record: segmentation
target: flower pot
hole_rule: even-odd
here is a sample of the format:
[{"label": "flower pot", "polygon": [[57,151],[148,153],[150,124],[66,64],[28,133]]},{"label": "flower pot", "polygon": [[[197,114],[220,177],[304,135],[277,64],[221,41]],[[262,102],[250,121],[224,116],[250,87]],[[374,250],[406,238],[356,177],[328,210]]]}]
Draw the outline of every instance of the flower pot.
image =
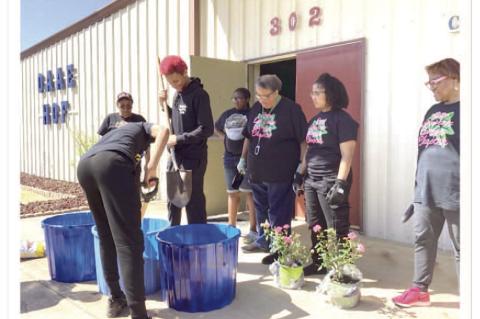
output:
[{"label": "flower pot", "polygon": [[326,292],[330,299],[331,304],[343,309],[347,309],[352,308],[356,306],[360,300],[361,295],[360,288],[360,283],[341,283],[334,281],[330,281],[326,290]]},{"label": "flower pot", "polygon": [[303,266],[295,267],[288,267],[280,264],[279,273],[279,283],[280,287],[284,288],[293,289],[297,289],[303,286],[304,281],[303,270]]}]

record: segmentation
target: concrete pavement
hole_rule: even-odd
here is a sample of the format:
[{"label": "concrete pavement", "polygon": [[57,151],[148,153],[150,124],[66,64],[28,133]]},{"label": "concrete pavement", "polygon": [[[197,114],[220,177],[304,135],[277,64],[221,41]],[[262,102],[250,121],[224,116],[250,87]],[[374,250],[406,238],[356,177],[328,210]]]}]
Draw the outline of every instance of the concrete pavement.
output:
[{"label": "concrete pavement", "polygon": [[[262,253],[248,254],[239,253],[236,297],[232,303],[222,309],[205,313],[189,313],[179,312],[169,308],[166,302],[161,301],[158,294],[147,296],[147,308],[155,318],[217,318],[242,319],[283,318],[287,319],[302,318],[369,318],[423,318],[427,319],[459,318],[459,298],[453,258],[449,252],[440,252],[431,289],[432,306],[404,309],[398,308],[391,303],[390,299],[409,286],[413,270],[413,247],[387,241],[361,236],[361,240],[365,245],[367,250],[365,256],[357,263],[364,275],[361,303],[355,308],[350,310],[340,310],[327,303],[322,296],[315,292],[315,287],[320,283],[322,276],[306,277],[305,284],[302,290],[288,290],[275,287],[267,267],[261,264]],[[99,294],[96,282],[90,282],[70,284],[61,283],[50,280],[46,258],[21,261],[21,317],[26,319],[35,318],[61,319],[70,318],[80,319],[105,318],[106,297]],[[44,239],[40,223],[45,217],[21,219],[22,239]],[[148,208],[146,216],[166,218],[165,203],[153,202]],[[307,243],[309,239],[305,222],[297,219],[292,225],[296,232],[300,232]],[[248,228],[247,216],[242,213],[238,227],[246,234]],[[215,217],[217,221],[223,217]]]}]

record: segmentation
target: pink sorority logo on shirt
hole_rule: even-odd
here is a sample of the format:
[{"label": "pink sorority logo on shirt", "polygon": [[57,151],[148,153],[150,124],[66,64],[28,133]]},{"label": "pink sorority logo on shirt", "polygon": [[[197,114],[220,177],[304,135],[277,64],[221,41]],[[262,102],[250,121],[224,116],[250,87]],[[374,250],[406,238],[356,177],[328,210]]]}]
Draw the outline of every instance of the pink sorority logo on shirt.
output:
[{"label": "pink sorority logo on shirt", "polygon": [[271,138],[273,133],[273,131],[277,129],[275,118],[275,114],[261,113],[259,113],[253,122],[254,124],[252,131],[252,136],[262,138]]},{"label": "pink sorority logo on shirt", "polygon": [[308,130],[306,138],[306,142],[309,144],[323,144],[323,139],[322,135],[328,134],[328,132],[326,128],[326,119],[317,118],[311,125]]},{"label": "pink sorority logo on shirt", "polygon": [[453,129],[453,123],[452,119],[454,115],[454,112],[436,112],[429,117],[423,124],[420,131],[418,141],[418,145],[426,148],[432,145],[437,145],[443,147],[447,147],[448,143],[447,135],[454,135],[455,133]]}]

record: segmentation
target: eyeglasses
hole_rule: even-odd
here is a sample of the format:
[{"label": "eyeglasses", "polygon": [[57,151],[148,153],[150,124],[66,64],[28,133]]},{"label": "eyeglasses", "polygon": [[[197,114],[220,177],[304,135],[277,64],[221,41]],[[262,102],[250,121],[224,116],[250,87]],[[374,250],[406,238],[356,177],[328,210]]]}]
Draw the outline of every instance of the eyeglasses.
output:
[{"label": "eyeglasses", "polygon": [[427,88],[431,89],[435,86],[436,87],[439,83],[447,78],[447,76],[440,76],[440,77],[430,80],[426,82],[425,81],[425,86],[426,84]]},{"label": "eyeglasses", "polygon": [[311,91],[310,94],[313,98],[314,96],[316,97],[326,92],[324,91],[326,90],[317,90],[315,91]]},{"label": "eyeglasses", "polygon": [[275,93],[278,91],[274,91],[270,93],[265,95],[261,95],[257,94],[255,95],[257,99],[260,99],[265,100],[269,98]]}]

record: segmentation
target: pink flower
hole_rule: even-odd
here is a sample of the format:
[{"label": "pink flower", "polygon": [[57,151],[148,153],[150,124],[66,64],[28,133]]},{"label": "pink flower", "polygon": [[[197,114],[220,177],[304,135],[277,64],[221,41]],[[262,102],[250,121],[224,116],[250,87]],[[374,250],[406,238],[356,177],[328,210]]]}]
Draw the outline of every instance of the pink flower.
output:
[{"label": "pink flower", "polygon": [[275,228],[275,233],[280,234],[282,231],[283,230],[282,227],[278,226],[276,227]]},{"label": "pink flower", "polygon": [[365,253],[365,246],[363,244],[359,243],[357,246],[357,251],[361,253]]},{"label": "pink flower", "polygon": [[357,233],[356,233],[352,231],[352,233],[351,231],[348,235],[348,237],[350,240],[354,240],[358,238],[358,237]]},{"label": "pink flower", "polygon": [[290,225],[286,224],[282,227],[285,229],[289,229],[290,227]]},{"label": "pink flower", "polygon": [[285,244],[287,244],[288,245],[292,243],[292,239],[289,237],[284,237],[283,239]]},{"label": "pink flower", "polygon": [[315,233],[320,232],[320,230],[323,228],[319,225],[315,225],[312,229]]}]

